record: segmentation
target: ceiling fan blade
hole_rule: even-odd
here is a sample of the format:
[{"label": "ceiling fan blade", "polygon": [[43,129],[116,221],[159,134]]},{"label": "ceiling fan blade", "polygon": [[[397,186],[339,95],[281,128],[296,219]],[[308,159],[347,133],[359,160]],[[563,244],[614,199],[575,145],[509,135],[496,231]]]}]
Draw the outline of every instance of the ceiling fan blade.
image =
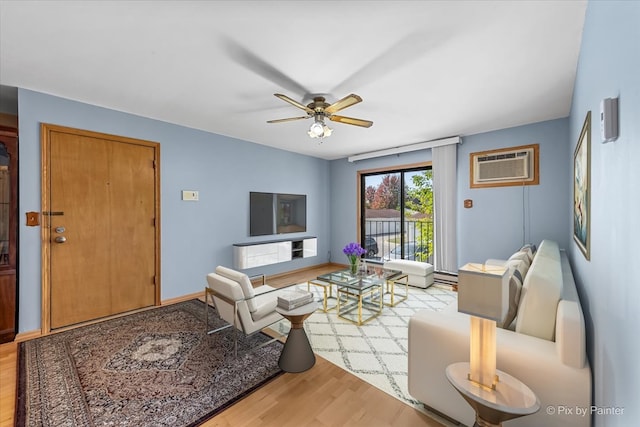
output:
[{"label": "ceiling fan blade", "polygon": [[266,122],[268,123],[280,123],[284,122],[293,121],[310,118],[312,116],[302,116],[298,117],[294,117],[290,118],[280,119],[270,120]]},{"label": "ceiling fan blade", "polygon": [[355,90],[352,88],[364,87],[380,79],[395,70],[399,70],[410,64],[425,58],[432,54],[436,48],[443,49],[451,40],[451,36],[445,36],[446,32],[433,29],[429,31],[414,32],[403,37],[397,41],[368,63],[364,64],[350,76],[332,88],[330,92],[335,93],[340,93],[346,90]]},{"label": "ceiling fan blade", "polygon": [[310,114],[313,114],[314,112],[315,111],[306,106],[296,101],[285,95],[281,94],[273,94],[277,97],[283,100],[284,101],[289,103],[305,111]]},{"label": "ceiling fan blade", "polygon": [[346,108],[363,101],[361,97],[355,94],[351,94],[347,96],[326,107],[324,111],[330,114],[332,114],[345,108]]},{"label": "ceiling fan blade", "polygon": [[373,123],[372,121],[365,120],[354,118],[347,117],[343,116],[332,115],[329,117],[331,121],[334,121],[346,124],[354,125],[367,128],[371,127]]},{"label": "ceiling fan blade", "polygon": [[235,62],[262,77],[289,91],[306,95],[310,94],[309,90],[277,68],[266,61],[239,43],[232,39],[223,37],[222,42],[229,57]]}]

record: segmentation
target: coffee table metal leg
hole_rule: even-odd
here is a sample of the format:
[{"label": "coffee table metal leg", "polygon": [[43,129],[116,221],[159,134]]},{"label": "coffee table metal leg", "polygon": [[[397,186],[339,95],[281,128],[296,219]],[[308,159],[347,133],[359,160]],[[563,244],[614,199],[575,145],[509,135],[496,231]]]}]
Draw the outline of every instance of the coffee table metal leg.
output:
[{"label": "coffee table metal leg", "polygon": [[327,312],[337,307],[335,304],[332,308],[328,306],[328,300],[333,298],[332,291],[332,284],[328,282],[322,281],[317,281],[311,280],[307,282],[307,291],[311,291],[309,286],[313,285],[316,287],[322,287],[323,291],[323,312]]},{"label": "coffee table metal leg", "polygon": [[[402,276],[387,280],[384,293],[390,295],[390,303],[384,303],[385,305],[393,307],[401,302],[405,301],[408,297],[408,275],[402,275]],[[404,285],[405,289],[404,295],[398,295],[397,300],[395,294],[396,292],[395,285]]]}]

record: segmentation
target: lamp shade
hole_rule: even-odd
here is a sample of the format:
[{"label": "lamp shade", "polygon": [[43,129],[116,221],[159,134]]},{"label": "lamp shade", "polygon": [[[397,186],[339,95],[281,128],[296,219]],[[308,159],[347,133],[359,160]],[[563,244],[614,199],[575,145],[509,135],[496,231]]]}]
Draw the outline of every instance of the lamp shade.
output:
[{"label": "lamp shade", "polygon": [[471,315],[501,322],[507,314],[509,306],[509,283],[507,271],[505,267],[473,263],[469,263],[458,269],[458,311]]}]

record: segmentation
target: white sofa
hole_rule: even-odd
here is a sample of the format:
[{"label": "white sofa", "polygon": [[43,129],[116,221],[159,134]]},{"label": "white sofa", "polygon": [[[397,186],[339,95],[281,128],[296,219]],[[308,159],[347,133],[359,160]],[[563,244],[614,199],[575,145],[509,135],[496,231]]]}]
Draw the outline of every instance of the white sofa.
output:
[{"label": "white sofa", "polygon": [[389,260],[384,262],[384,267],[390,269],[399,270],[408,275],[408,285],[426,289],[434,283],[434,267],[429,263],[411,260],[399,259]]},{"label": "white sofa", "polygon": [[[589,410],[591,403],[592,376],[587,358],[584,319],[570,267],[566,254],[553,241],[545,240],[540,245],[524,277],[515,322],[515,330],[497,329],[497,368],[524,382],[537,394],[541,409],[535,414],[509,421],[508,425],[514,427],[586,427],[592,425]],[[451,363],[469,361],[469,316],[457,311],[457,302],[440,312],[422,311],[412,316],[409,325],[408,360],[408,388],[411,395],[427,407],[466,425],[473,425],[475,413],[446,379],[445,368]],[[577,414],[578,410],[588,410],[586,415]]]}]

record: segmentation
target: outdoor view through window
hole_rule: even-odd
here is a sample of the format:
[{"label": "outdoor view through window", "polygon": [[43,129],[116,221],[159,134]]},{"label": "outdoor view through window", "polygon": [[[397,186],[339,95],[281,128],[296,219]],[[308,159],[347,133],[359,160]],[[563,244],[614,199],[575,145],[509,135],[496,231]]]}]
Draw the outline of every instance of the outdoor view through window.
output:
[{"label": "outdoor view through window", "polygon": [[361,174],[361,212],[365,212],[361,219],[362,246],[366,251],[365,257],[372,260],[407,259],[433,263],[433,188],[432,171],[429,167]]}]

